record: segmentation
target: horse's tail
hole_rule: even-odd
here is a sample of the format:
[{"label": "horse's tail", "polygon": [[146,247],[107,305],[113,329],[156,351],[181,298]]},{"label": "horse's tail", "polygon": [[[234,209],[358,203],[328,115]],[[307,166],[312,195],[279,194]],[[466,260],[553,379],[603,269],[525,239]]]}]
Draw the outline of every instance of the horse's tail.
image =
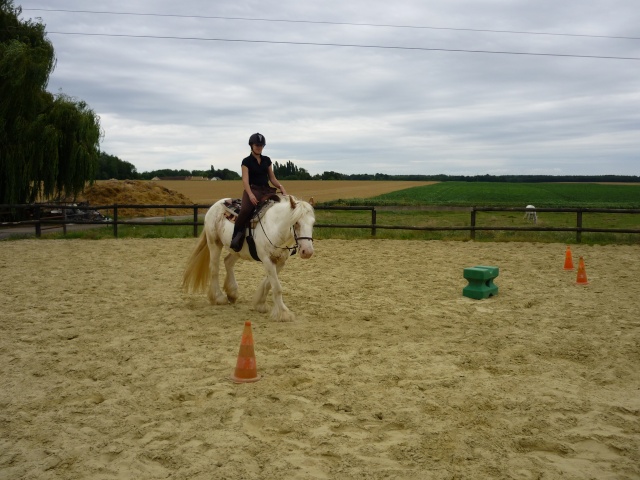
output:
[{"label": "horse's tail", "polygon": [[194,292],[205,291],[208,286],[210,274],[209,266],[210,254],[207,241],[206,233],[204,230],[199,238],[198,244],[197,244],[188,260],[187,266],[183,274],[182,289],[186,292]]}]

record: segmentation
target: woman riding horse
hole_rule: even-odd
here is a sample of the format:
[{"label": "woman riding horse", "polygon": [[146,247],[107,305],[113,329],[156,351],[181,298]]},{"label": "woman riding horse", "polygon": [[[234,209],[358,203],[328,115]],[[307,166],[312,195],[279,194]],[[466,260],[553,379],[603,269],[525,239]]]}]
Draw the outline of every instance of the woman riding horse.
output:
[{"label": "woman riding horse", "polygon": [[275,193],[276,189],[269,186],[269,181],[280,190],[283,195],[287,195],[285,189],[274,175],[271,159],[261,154],[266,144],[266,138],[258,132],[250,136],[249,143],[252,153],[242,161],[242,171],[243,191],[241,208],[236,220],[230,248],[238,253],[242,248],[247,224],[251,217],[258,202],[267,195]]},{"label": "woman riding horse", "polygon": [[[296,199],[289,195],[274,203],[264,212],[254,233],[255,250],[266,273],[254,296],[254,308],[259,312],[267,312],[267,294],[271,290],[273,299],[272,318],[281,321],[292,321],[295,316],[284,303],[282,296],[283,290],[278,275],[293,252],[297,250],[301,259],[311,258],[314,253],[313,242],[313,227],[315,220],[313,207],[307,202]],[[227,205],[230,199],[223,198],[212,205],[205,216],[204,229],[188,261],[183,276],[182,286],[185,291],[207,291],[207,296],[211,305],[224,305],[237,302],[238,294],[238,285],[235,277],[234,266],[239,259],[255,262],[254,258],[247,248],[237,252],[230,252],[223,258],[226,275],[222,285],[219,276],[220,258],[224,246],[228,246],[231,240],[233,225],[228,218]]]}]

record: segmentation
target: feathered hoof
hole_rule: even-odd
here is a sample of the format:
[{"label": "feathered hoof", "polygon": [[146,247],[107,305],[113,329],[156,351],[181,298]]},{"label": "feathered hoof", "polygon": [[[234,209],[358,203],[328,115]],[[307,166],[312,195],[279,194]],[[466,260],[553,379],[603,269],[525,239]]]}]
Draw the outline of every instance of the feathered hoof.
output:
[{"label": "feathered hoof", "polygon": [[236,290],[234,291],[228,290],[226,291],[228,302],[228,303],[235,304],[238,298],[238,291]]},{"label": "feathered hoof", "polygon": [[213,305],[226,305],[229,303],[229,299],[223,294],[218,295],[216,296],[212,294],[208,294],[208,299],[210,304]]},{"label": "feathered hoof", "polygon": [[271,313],[271,319],[275,321],[282,322],[293,322],[295,319],[295,314],[292,312],[288,310],[282,311],[273,310]]},{"label": "feathered hoof", "polygon": [[254,307],[255,310],[260,313],[266,313],[268,312],[268,308],[266,304],[267,303],[262,303],[258,304],[255,304]]}]

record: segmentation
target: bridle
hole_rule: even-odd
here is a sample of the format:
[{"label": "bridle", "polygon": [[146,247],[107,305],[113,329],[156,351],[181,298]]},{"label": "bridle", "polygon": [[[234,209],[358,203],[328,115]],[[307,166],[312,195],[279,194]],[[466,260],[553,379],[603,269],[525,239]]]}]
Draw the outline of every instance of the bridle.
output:
[{"label": "bridle", "polygon": [[291,254],[291,255],[295,255],[297,251],[298,246],[299,248],[298,240],[308,240],[312,242],[313,242],[313,238],[311,237],[304,236],[298,237],[295,231],[294,225],[293,227],[292,225],[293,234],[295,241],[295,245]]},{"label": "bridle", "polygon": [[296,254],[299,247],[298,240],[308,240],[313,242],[313,238],[306,236],[301,236],[299,237],[296,233],[295,228],[295,224],[290,227],[293,233],[294,241],[295,239],[295,244],[293,247],[283,246],[280,247],[273,244],[266,233],[264,226],[262,222],[262,218],[260,215],[258,218],[258,222],[261,227],[265,237],[274,248],[283,250],[287,250],[291,252],[290,255],[291,256]]}]

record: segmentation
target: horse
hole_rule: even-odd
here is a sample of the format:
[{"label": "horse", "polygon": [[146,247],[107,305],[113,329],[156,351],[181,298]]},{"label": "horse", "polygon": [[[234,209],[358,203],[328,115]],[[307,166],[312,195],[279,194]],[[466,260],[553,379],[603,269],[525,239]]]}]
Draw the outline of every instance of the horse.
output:
[{"label": "horse", "polygon": [[[255,251],[265,270],[265,276],[259,285],[253,300],[253,306],[259,313],[266,313],[268,309],[266,302],[267,295],[272,289],[273,307],[271,313],[271,318],[278,321],[293,321],[295,316],[284,303],[282,297],[282,288],[278,276],[289,257],[298,249],[301,259],[309,259],[313,254],[313,227],[315,220],[314,209],[310,204],[291,196],[277,195],[279,200],[259,213],[253,236]],[[183,276],[182,287],[185,292],[207,291],[207,296],[210,304],[215,305],[234,304],[238,297],[238,287],[233,269],[236,262],[240,259],[253,261],[248,237],[239,253],[230,249],[224,260],[226,275],[222,292],[219,282],[219,261],[223,246],[229,248],[232,238],[234,224],[229,220],[225,203],[231,199],[221,199],[212,205],[205,216],[204,229],[188,261]]]},{"label": "horse", "polygon": [[535,210],[535,206],[531,205],[527,205],[526,207],[526,211],[524,215],[524,218],[529,221],[533,221],[534,224],[537,224],[537,214]]}]

